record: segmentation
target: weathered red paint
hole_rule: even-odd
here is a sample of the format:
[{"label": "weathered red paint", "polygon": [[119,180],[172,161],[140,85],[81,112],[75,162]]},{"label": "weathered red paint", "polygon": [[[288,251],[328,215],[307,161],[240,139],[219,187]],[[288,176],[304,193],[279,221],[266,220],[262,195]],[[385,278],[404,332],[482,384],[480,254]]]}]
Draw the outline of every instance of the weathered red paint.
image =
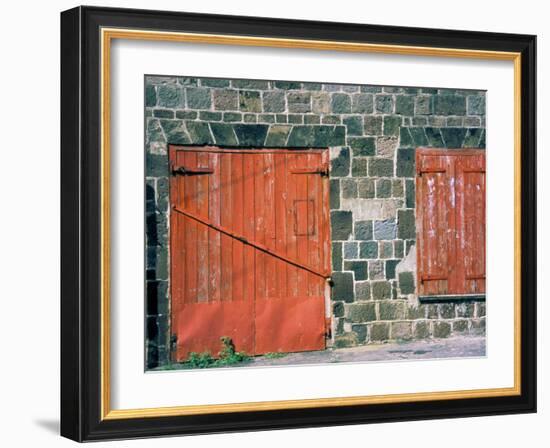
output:
[{"label": "weathered red paint", "polygon": [[485,292],[485,152],[481,150],[455,150],[417,149],[416,156],[417,177],[416,182],[417,238],[417,260],[419,293],[423,295],[456,294],[472,294]]},{"label": "weathered red paint", "polygon": [[171,168],[176,171],[170,181],[171,215],[170,219],[172,332],[177,337],[176,360],[185,360],[191,351],[218,354],[221,336],[231,336],[237,350],[255,354],[323,349],[325,345],[325,278],[330,272],[330,246],[328,198],[328,178],[323,175],[328,163],[328,152],[323,150],[294,151],[286,150],[225,150],[217,148],[185,148],[171,145],[169,152]]}]

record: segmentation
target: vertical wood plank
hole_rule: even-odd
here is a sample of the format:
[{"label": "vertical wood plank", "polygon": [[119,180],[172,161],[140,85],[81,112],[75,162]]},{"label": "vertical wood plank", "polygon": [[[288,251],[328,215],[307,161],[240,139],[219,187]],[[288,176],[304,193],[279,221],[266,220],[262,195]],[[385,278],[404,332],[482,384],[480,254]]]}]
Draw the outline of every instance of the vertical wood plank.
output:
[{"label": "vertical wood plank", "polygon": [[[209,301],[220,301],[221,295],[221,234],[216,230],[211,228],[208,230],[209,250]],[[210,167],[213,172],[210,176],[209,191],[209,205],[208,203],[209,212],[208,216],[210,221],[218,226],[221,222],[221,200],[220,183],[221,179],[220,166],[220,155],[217,153],[209,153],[210,163]]]},{"label": "vertical wood plank", "polygon": [[[264,178],[264,154],[254,154],[255,164],[254,176],[255,186],[255,202],[254,206],[255,214],[255,240],[260,244],[265,244],[265,204],[264,199],[265,195]],[[266,279],[265,277],[266,255],[262,252],[255,250],[255,256],[256,276],[255,280],[256,288],[256,299],[264,299],[266,296]]]},{"label": "vertical wood plank", "polygon": [[[197,285],[198,275],[197,252],[197,230],[198,224],[189,218],[185,218],[185,245],[186,249],[185,254],[185,274],[186,292],[185,303],[197,302]],[[196,199],[197,193],[197,183],[196,176],[182,176],[184,185],[184,201],[183,208],[192,213],[197,213],[197,203]],[[191,169],[197,169],[197,154],[192,151],[181,151],[183,161],[182,165]]]},{"label": "vertical wood plank", "polygon": [[[317,214],[321,206],[319,198],[320,194],[320,185],[321,177],[317,174],[306,174],[307,190],[307,207],[306,214],[307,218],[308,248],[308,265],[317,269],[320,267],[320,247],[318,218]],[[321,278],[310,273],[309,275],[308,296],[321,296],[320,282]],[[314,169],[320,167],[320,154],[307,154],[307,166]]]},{"label": "vertical wood plank", "polygon": [[[220,156],[220,186],[221,190],[220,199],[220,222],[223,227],[231,228],[233,219],[232,214],[232,209],[233,205],[232,200],[232,173],[231,154],[223,152]],[[232,270],[233,256],[233,243],[232,238],[227,235],[223,234],[220,236],[221,240],[221,301],[230,301],[233,299],[232,294],[233,284],[232,286],[233,276]]]},{"label": "vertical wood plank", "polygon": [[[243,231],[244,237],[250,240],[255,240],[255,212],[254,208],[255,204],[255,162],[257,158],[254,154],[244,156],[244,161],[243,174],[244,178],[243,185],[244,190],[243,195],[244,216]],[[255,295],[255,250],[252,246],[244,245],[244,269],[245,273],[244,282],[244,299],[248,301],[254,301]]]},{"label": "vertical wood plank", "polygon": [[[286,235],[287,255],[294,260],[298,260],[297,251],[297,241],[295,231],[295,214],[294,206],[296,199],[296,192],[297,180],[299,176],[290,172],[298,167],[297,156],[293,154],[287,154],[286,156],[288,173],[286,179],[286,187],[287,195],[286,206]],[[298,268],[294,266],[287,266],[287,293],[292,297],[297,297],[298,293]]]},{"label": "vertical wood plank", "polygon": [[[264,200],[265,232],[265,244],[270,250],[275,250],[276,240],[275,234],[276,230],[275,225],[275,183],[274,154],[269,152],[264,155],[264,185],[265,193]],[[274,257],[267,255],[265,260],[266,270],[265,276],[266,278],[266,297],[272,298],[277,296],[276,260]]]},{"label": "vertical wood plank", "polygon": [[[296,235],[297,245],[297,260],[303,264],[307,264],[309,256],[308,251],[308,235]],[[308,175],[295,175],[296,189],[296,200],[308,200],[308,188],[307,181]],[[303,297],[307,296],[309,292],[309,276],[307,272],[302,269],[298,269],[298,296]],[[307,169],[308,158],[307,154],[298,154],[296,160],[296,168],[299,170],[303,170]]]},{"label": "vertical wood plank", "polygon": [[[287,155],[284,153],[274,154],[274,165],[275,171],[274,175],[275,185],[275,217],[276,251],[280,254],[287,256],[286,230],[287,182],[288,171],[287,164]],[[281,260],[276,260],[276,282],[277,288],[276,292],[278,297],[287,297],[287,271],[288,263]]]},{"label": "vertical wood plank", "polygon": [[[244,186],[243,177],[243,155],[239,153],[231,154],[232,204],[232,225],[228,226],[238,235],[243,235],[244,226],[243,219],[244,208],[243,199],[244,194],[243,190]],[[232,239],[232,268],[233,274],[232,278],[233,296],[233,300],[243,300],[244,284],[244,263],[243,256],[244,252],[243,243],[236,239]]]},{"label": "vertical wood plank", "polygon": [[[205,225],[197,223],[197,302],[208,302],[209,294],[209,228]],[[208,219],[209,213],[209,179],[211,175],[206,174],[196,176],[196,214],[203,218]],[[205,152],[197,152],[197,168],[210,168],[209,163],[209,155]]]}]

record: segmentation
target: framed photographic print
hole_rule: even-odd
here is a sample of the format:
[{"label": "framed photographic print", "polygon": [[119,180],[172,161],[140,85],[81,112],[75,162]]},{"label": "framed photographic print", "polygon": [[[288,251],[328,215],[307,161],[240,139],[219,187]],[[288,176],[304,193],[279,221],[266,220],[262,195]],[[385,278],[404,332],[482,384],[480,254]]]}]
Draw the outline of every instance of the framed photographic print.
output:
[{"label": "framed photographic print", "polygon": [[88,7],[80,7],[61,13],[62,109],[62,324],[61,435],[80,441],[530,412],[536,412],[536,341],[535,36]]}]

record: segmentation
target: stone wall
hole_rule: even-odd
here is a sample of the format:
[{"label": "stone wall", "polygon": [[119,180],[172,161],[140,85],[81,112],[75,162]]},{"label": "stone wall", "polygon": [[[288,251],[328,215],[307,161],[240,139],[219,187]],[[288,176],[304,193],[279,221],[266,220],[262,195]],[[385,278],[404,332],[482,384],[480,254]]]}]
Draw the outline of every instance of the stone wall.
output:
[{"label": "stone wall", "polygon": [[485,303],[465,300],[446,303],[420,304],[416,293],[415,216],[415,147],[459,148],[485,148],[485,93],[481,91],[326,84],[282,81],[240,80],[149,76],[145,79],[147,258],[147,366],[152,367],[167,362],[170,345],[169,317],[168,184],[167,144],[215,145],[228,147],[331,148],[330,195],[333,281],[332,298],[334,345],[339,347],[383,341],[450,336],[454,334],[483,334],[485,330]]}]

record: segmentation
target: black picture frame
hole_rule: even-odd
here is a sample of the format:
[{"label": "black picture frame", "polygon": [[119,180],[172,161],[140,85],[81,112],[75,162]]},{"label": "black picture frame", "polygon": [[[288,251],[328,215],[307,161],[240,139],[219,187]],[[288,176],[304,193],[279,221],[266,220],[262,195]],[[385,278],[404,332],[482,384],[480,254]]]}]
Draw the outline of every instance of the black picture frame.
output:
[{"label": "black picture frame", "polygon": [[[536,412],[536,76],[536,36],[526,35],[291,20],[91,7],[78,7],[61,13],[61,423],[61,436],[80,441],[306,427]],[[521,394],[513,396],[326,407],[140,418],[102,419],[101,400],[101,211],[100,97],[100,31],[102,27],[313,40],[496,51],[521,53],[521,299],[521,356],[519,366],[521,374]]]}]

